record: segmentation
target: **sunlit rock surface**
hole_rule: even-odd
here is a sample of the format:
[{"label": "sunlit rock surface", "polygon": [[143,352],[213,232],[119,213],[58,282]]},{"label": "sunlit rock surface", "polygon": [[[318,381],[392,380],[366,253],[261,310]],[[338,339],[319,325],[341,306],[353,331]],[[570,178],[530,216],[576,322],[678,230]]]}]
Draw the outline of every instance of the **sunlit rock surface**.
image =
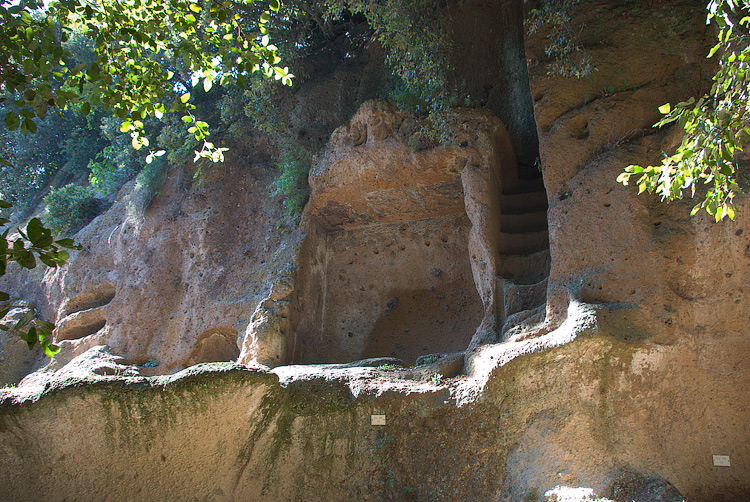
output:
[{"label": "sunlit rock surface", "polygon": [[[704,30],[704,11],[699,4],[648,2],[648,7],[590,2],[576,19],[599,71],[588,80],[547,79],[542,38],[527,39],[527,56],[540,144],[542,185],[537,174],[506,156],[502,123],[487,112],[458,112],[454,125],[468,136],[454,145],[411,150],[408,115],[371,101],[336,132],[311,173],[312,196],[299,231],[276,232],[279,206],[258,202],[274,172],[260,163],[234,161],[217,181],[222,193],[186,191],[174,169],[146,219],[126,222],[127,194],[79,237],[88,246],[67,268],[45,277],[46,291],[31,292],[41,313],[59,322],[64,352],[60,360],[0,395],[0,492],[18,500],[166,500],[395,500],[476,501],[573,500],[577,502],[650,500],[733,501],[750,499],[750,359],[746,357],[750,309],[744,290],[750,279],[750,203],[740,197],[738,220],[717,225],[704,216],[688,218],[691,201],[667,206],[614,182],[626,164],[654,162],[680,139],[676,130],[652,131],[661,103],[683,99],[712,75],[704,57],[713,34]],[[244,363],[192,364],[235,357]]]}]

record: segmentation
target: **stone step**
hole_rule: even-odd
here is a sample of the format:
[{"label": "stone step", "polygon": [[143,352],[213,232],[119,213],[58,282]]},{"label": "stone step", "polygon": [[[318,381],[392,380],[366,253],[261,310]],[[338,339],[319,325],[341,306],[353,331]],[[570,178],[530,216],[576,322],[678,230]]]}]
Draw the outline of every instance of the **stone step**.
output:
[{"label": "stone step", "polygon": [[504,279],[500,279],[500,284],[503,294],[503,307],[504,319],[506,319],[514,314],[524,311],[531,310],[542,305],[546,302],[547,282],[547,278],[534,284],[517,284],[511,281]]},{"label": "stone step", "polygon": [[497,275],[502,278],[510,280],[517,284],[534,284],[548,277],[550,269],[550,253],[548,248],[535,253],[518,255],[499,255],[497,263]]},{"label": "stone step", "polygon": [[543,191],[534,191],[532,192],[523,192],[507,194],[503,194],[501,198],[501,210],[502,214],[517,214],[541,211],[546,211],[547,207],[547,194]]},{"label": "stone step", "polygon": [[500,231],[508,233],[523,233],[543,231],[547,229],[547,213],[546,209],[526,213],[510,214],[501,214],[500,219]]},{"label": "stone step", "polygon": [[548,231],[543,231],[531,232],[519,234],[513,233],[500,232],[498,242],[498,252],[502,255],[522,255],[531,254],[549,248],[549,244]]}]

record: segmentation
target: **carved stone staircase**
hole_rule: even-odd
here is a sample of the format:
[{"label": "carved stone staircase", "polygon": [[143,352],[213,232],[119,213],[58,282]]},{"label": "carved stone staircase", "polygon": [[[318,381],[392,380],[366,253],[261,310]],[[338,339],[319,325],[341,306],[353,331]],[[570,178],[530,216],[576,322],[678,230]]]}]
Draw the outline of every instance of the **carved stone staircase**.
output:
[{"label": "carved stone staircase", "polygon": [[502,194],[501,203],[500,232],[498,243],[498,291],[502,305],[502,332],[538,312],[546,303],[547,283],[550,267],[549,238],[547,224],[547,198],[542,179],[538,175],[530,179],[522,179],[509,190]]}]

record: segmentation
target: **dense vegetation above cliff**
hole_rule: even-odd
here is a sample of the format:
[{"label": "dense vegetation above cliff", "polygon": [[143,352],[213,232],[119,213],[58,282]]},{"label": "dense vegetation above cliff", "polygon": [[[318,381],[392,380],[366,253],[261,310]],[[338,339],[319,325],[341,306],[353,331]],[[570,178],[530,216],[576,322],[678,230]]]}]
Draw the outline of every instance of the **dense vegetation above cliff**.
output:
[{"label": "dense vegetation above cliff", "polygon": [[[531,166],[538,161],[538,146],[523,51],[523,2],[503,2],[489,10],[471,3],[457,4],[430,1],[386,2],[291,0],[283,4],[243,1],[226,4],[174,0],[95,5],[70,1],[54,3],[44,10],[33,1],[17,5],[3,2],[3,63],[1,113],[4,118],[0,196],[16,204],[26,217],[48,189],[87,182],[102,195],[109,194],[163,155],[174,165],[192,161],[199,179],[211,161],[220,161],[227,146],[255,130],[271,135],[276,144],[271,154],[285,158],[301,148],[291,136],[280,142],[288,127],[291,93],[260,75],[290,84],[293,70],[302,86],[306,77],[340,57],[355,57],[375,37],[387,51],[387,62],[396,79],[380,92],[380,97],[393,99],[403,107],[428,117],[421,135],[428,141],[448,141],[448,111],[455,106],[485,107],[500,116],[510,131],[520,162]],[[688,133],[675,155],[667,151],[664,165],[645,168],[633,165],[621,181],[636,173],[640,191],[655,191],[667,200],[695,195],[700,182],[709,189],[698,204],[718,219],[734,216],[733,197],[743,191],[742,150],[749,136],[742,102],[749,90],[746,78],[748,3],[729,0],[710,1],[707,15],[721,31],[713,51],[721,66],[711,93],[662,109],[669,114],[659,125],[677,121]],[[528,4],[528,30],[545,32],[549,41],[545,49],[551,73],[581,78],[597,71],[581,41],[586,26],[573,27],[580,0],[546,0]],[[58,191],[52,193],[46,205],[71,206],[81,215],[67,222],[48,215],[48,222],[59,229],[78,227],[97,211],[93,191],[83,200]],[[161,173],[159,164],[142,177],[146,192],[157,192]],[[323,144],[303,144],[308,156]],[[661,3],[644,1],[647,10]],[[209,93],[216,81],[220,90]]]}]

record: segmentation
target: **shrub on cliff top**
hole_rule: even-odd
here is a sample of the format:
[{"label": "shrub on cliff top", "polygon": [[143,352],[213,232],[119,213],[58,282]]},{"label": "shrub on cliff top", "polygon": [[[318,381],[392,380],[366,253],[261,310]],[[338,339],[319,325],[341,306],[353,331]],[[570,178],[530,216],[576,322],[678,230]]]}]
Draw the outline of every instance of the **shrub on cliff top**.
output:
[{"label": "shrub on cliff top", "polygon": [[95,197],[93,188],[70,184],[58,189],[52,189],[44,199],[46,209],[43,217],[44,223],[57,233],[62,233],[68,230],[75,230],[88,222],[98,213],[100,206],[99,202]]},{"label": "shrub on cliff top", "polygon": [[283,156],[279,165],[281,172],[279,176],[272,182],[272,194],[283,197],[284,214],[290,217],[294,217],[300,214],[303,208],[309,194],[308,175],[311,163],[311,157],[309,153],[301,149],[297,148],[289,152]]}]

